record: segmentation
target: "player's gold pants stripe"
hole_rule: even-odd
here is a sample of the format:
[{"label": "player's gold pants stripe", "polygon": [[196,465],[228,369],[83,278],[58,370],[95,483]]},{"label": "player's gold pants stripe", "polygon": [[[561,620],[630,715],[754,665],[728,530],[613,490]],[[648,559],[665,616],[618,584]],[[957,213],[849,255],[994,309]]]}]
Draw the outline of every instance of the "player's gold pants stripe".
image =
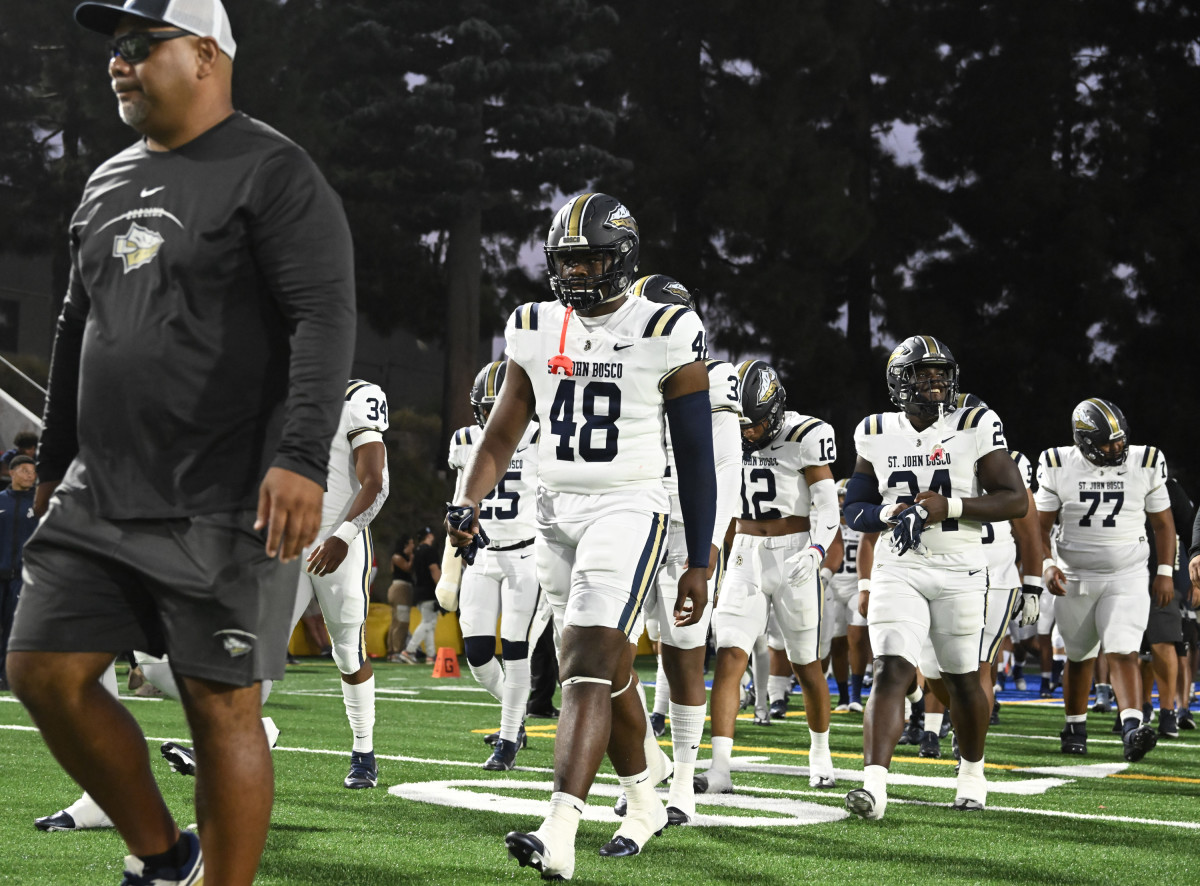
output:
[{"label": "player's gold pants stripe", "polygon": [[1002,644],[1003,640],[1007,634],[1007,627],[1010,620],[1016,603],[1017,595],[1021,593],[1021,589],[1018,587],[1010,590],[1006,611],[1007,615],[995,639],[989,648],[986,658],[981,658],[981,661],[985,661],[990,664],[994,662],[996,655]]},{"label": "player's gold pants stripe", "polygon": [[657,513],[652,515],[652,524],[635,570],[629,600],[624,609],[618,622],[618,627],[628,636],[631,631],[642,606],[646,594],[653,582],[665,550],[664,544],[668,522],[668,514]]},{"label": "player's gold pants stripe", "polygon": [[359,663],[360,669],[368,660],[366,633],[366,624],[370,603],[370,577],[372,565],[374,560],[373,547],[373,541],[369,526],[362,531],[363,542],[365,546],[365,555],[361,580],[361,584],[363,596],[363,623],[360,629]]}]

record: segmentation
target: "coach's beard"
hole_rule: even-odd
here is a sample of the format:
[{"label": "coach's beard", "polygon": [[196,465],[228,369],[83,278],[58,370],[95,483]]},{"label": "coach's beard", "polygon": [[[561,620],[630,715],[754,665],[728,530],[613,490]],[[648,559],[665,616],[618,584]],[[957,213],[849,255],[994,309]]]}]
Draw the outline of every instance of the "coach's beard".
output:
[{"label": "coach's beard", "polygon": [[132,127],[140,130],[141,125],[145,122],[149,114],[148,101],[141,95],[136,96],[128,92],[119,95],[119,114],[123,122]]}]

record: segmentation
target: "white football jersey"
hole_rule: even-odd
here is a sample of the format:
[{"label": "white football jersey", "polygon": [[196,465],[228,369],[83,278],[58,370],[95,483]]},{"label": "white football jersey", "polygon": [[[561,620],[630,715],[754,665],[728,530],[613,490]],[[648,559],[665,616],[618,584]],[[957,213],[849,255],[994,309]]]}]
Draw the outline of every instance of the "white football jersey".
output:
[{"label": "white football jersey", "polygon": [[351,380],[348,385],[337,431],[332,439],[328,473],[322,507],[322,529],[339,526],[344,521],[354,499],[361,488],[355,469],[353,450],[364,443],[378,440],[389,427],[388,407],[385,394],[377,385],[361,380]]},{"label": "white football jersey", "polygon": [[857,559],[862,533],[842,523],[839,528],[842,536],[844,553],[841,564],[831,580],[831,587],[836,598],[843,599],[852,591],[857,590],[857,582],[859,577],[857,573]]},{"label": "white football jersey", "polygon": [[[1002,423],[996,413],[985,407],[973,407],[945,415],[923,431],[915,430],[904,413],[896,412],[868,416],[855,432],[856,454],[872,464],[884,504],[911,503],[921,491],[934,491],[948,497],[973,498],[984,493],[976,476],[976,462],[996,449],[1007,449]],[[921,536],[921,542],[932,555],[950,555],[977,552],[982,559],[982,531],[980,522],[961,519],[949,519],[927,526]],[[875,548],[877,560],[897,559],[888,544],[880,544]],[[903,556],[908,561],[925,556],[920,550],[913,550]]]},{"label": "white football jersey", "polygon": [[[988,564],[989,574],[989,586],[999,588],[1011,588],[1019,586],[1022,582],[1016,566],[1017,548],[1010,521],[1001,521],[997,523],[985,522],[981,524],[984,549]],[[1033,463],[1016,449],[1008,451],[1019,469],[1025,488],[1030,488],[1033,480]],[[1040,570],[1033,564],[1035,573]]]},{"label": "white football jersey", "polygon": [[821,419],[786,411],[781,431],[771,443],[743,457],[740,520],[764,520],[792,516],[808,517],[811,509],[811,495],[804,471],[805,467],[831,464],[837,459],[833,428]]},{"label": "white football jersey", "polygon": [[[513,454],[509,467],[497,484],[480,503],[479,517],[481,526],[494,545],[498,546],[530,539],[535,536],[535,494],[537,482],[537,445],[539,434],[539,425],[531,421]],[[466,467],[473,451],[483,437],[483,430],[477,426],[459,428],[452,437],[448,457],[449,466],[458,471],[456,497],[461,494]]]},{"label": "white football jersey", "polygon": [[[705,361],[708,370],[710,383],[709,395],[711,411],[714,416],[728,412],[739,418],[741,414],[740,401],[737,395],[737,373],[735,367],[724,361],[709,359]],[[672,500],[672,520],[682,520],[677,511],[678,479],[675,467],[674,451],[668,423],[665,434],[665,440],[667,455],[667,467],[664,476],[664,484]],[[719,442],[714,437],[714,446]]]},{"label": "white football jersey", "polygon": [[1101,578],[1148,572],[1149,548],[1145,526],[1147,514],[1169,510],[1170,502],[1166,486],[1167,468],[1165,456],[1154,446],[1130,445],[1125,464],[1113,467],[1100,467],[1089,461],[1075,445],[1044,450],[1039,459],[1036,504],[1039,511],[1061,511],[1053,534],[1060,568],[1071,579]]},{"label": "white football jersey", "polygon": [[[538,446],[539,484],[551,492],[590,494],[621,491],[637,493],[648,509],[665,514],[670,505],[663,481],[666,465],[663,385],[681,367],[707,357],[705,330],[695,312],[681,305],[663,305],[640,298],[628,298],[614,313],[599,317],[583,317],[572,311],[563,328],[567,309],[557,301],[525,304],[512,313],[506,326],[506,355],[520,365],[531,379],[541,431]],[[548,362],[562,354],[572,365],[572,374],[553,373]]]}]

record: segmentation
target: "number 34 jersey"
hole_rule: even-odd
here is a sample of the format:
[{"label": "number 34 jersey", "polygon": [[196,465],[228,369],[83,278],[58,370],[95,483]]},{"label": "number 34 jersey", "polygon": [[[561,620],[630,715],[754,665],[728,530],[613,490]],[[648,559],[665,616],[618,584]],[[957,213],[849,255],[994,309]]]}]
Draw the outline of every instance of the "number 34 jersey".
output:
[{"label": "number 34 jersey", "polygon": [[[740,520],[765,520],[793,516],[809,517],[811,508],[811,493],[803,470],[807,467],[829,464],[836,460],[834,433],[830,425],[819,419],[789,411],[784,414],[782,429],[771,443],[743,457]],[[837,515],[827,515],[833,523]]]},{"label": "number 34 jersey", "polygon": [[[904,414],[897,412],[869,416],[856,428],[855,441],[858,456],[872,464],[884,504],[911,503],[920,492],[933,491],[948,497],[971,498],[980,496],[983,491],[976,477],[976,463],[992,451],[1007,448],[1001,421],[995,412],[983,406],[952,412],[922,431],[915,430]],[[979,554],[972,561],[982,562],[982,522],[959,518],[926,526],[920,541],[932,555]],[[888,545],[881,544],[875,548],[877,560],[892,560],[897,558]],[[906,563],[917,562],[924,557],[917,549],[903,555]]]},{"label": "number 34 jersey", "polygon": [[[592,494],[621,491],[636,492],[646,509],[666,513],[670,505],[662,480],[665,470],[663,386],[675,370],[707,356],[704,327],[695,313],[682,305],[663,305],[640,298],[628,298],[614,313],[599,317],[581,317],[573,311],[564,324],[567,309],[557,301],[525,304],[512,313],[506,328],[506,355],[522,367],[531,380],[541,432],[538,447],[540,485],[555,493]],[[573,375],[553,374],[547,362],[561,354],[573,363]]]},{"label": "number 34 jersey", "polygon": [[[480,504],[479,520],[484,531],[497,547],[535,537],[535,491],[538,479],[537,447],[540,429],[536,423],[530,423],[511,458],[509,468]],[[449,466],[458,471],[456,496],[462,493],[461,486],[465,468],[484,433],[483,429],[476,426],[460,428],[451,438],[448,459]]]},{"label": "number 34 jersey", "polygon": [[1038,473],[1039,488],[1035,496],[1037,510],[1049,512],[1061,511],[1058,525],[1054,532],[1058,564],[1069,579],[1092,579],[1148,573],[1149,549],[1145,527],[1146,513],[1157,513],[1171,508],[1166,485],[1167,468],[1165,456],[1154,446],[1129,445],[1125,463],[1119,466],[1096,466],[1073,445],[1045,450],[1039,458]]},{"label": "number 34 jersey", "polygon": [[385,392],[375,384],[360,380],[351,380],[348,384],[337,431],[332,440],[325,492],[322,504],[322,528],[335,527],[344,522],[351,504],[361,488],[355,467],[354,449],[366,442],[380,441],[389,427],[388,407]]}]

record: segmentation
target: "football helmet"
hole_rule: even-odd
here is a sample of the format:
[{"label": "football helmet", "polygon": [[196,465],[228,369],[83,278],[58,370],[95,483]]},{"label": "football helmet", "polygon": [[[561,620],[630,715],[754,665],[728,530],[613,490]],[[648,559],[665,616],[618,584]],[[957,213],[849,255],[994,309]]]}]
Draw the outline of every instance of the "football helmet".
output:
[{"label": "football helmet", "polygon": [[[559,302],[576,309],[588,309],[623,295],[632,283],[637,269],[640,241],[638,225],[628,209],[615,198],[605,194],[589,193],[573,197],[555,214],[544,248],[551,288]],[[575,267],[595,261],[600,270],[584,275],[564,274],[568,267]]]},{"label": "football helmet", "polygon": [[[886,378],[892,403],[908,414],[936,420],[940,414],[954,412],[957,407],[959,376],[958,365],[948,348],[933,336],[915,335],[904,340],[892,352],[887,362]],[[942,400],[933,400],[928,396],[933,385],[931,380],[918,378],[918,369],[927,366],[942,367],[945,371],[946,392]]]},{"label": "football helmet", "polygon": [[[743,453],[748,454],[763,448],[776,438],[783,426],[786,403],[786,392],[775,370],[761,359],[742,362],[738,367],[738,390],[742,413],[741,424]],[[746,433],[759,426],[765,428],[762,434],[756,441],[747,440]]]},{"label": "football helmet", "polygon": [[[1079,403],[1074,410],[1072,420],[1074,441],[1084,456],[1093,463],[1100,466],[1119,466],[1126,461],[1128,446],[1128,425],[1123,413],[1115,404],[1100,398],[1090,398]],[[1099,447],[1110,442],[1118,443],[1113,452],[1107,453]]]},{"label": "football helmet", "polygon": [[956,409],[970,409],[976,407],[988,408],[986,403],[976,395],[967,393],[959,393],[955,399],[955,403]]},{"label": "football helmet", "polygon": [[485,427],[488,417],[498,395],[505,377],[507,362],[503,361],[495,361],[485,365],[477,374],[471,388],[470,399],[476,421],[481,428]]},{"label": "football helmet", "polygon": [[694,302],[691,294],[683,285],[673,278],[665,275],[656,274],[642,277],[635,281],[630,291],[630,295],[634,297],[643,297],[650,301],[662,304],[680,304],[690,308],[694,308]]}]

